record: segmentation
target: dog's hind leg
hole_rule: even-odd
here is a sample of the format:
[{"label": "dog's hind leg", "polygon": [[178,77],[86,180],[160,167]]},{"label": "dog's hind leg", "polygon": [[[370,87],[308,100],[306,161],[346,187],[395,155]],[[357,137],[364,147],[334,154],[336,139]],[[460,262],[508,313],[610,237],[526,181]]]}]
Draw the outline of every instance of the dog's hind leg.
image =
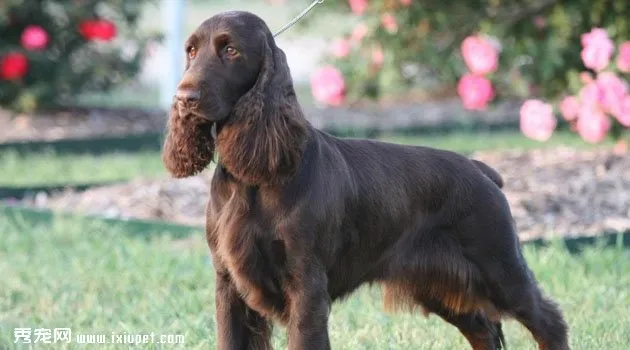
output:
[{"label": "dog's hind leg", "polygon": [[569,350],[567,326],[559,309],[554,303],[544,297],[539,288],[533,274],[528,267],[522,253],[506,201],[502,205],[491,210],[481,210],[460,223],[458,233],[462,247],[462,253],[479,274],[482,281],[481,286],[477,289],[484,298],[490,301],[500,314],[513,317],[530,331],[538,344],[541,350]]},{"label": "dog's hind leg", "polygon": [[512,316],[530,331],[538,344],[540,350],[570,350],[567,338],[567,326],[560,311],[555,303],[546,298],[543,295],[536,282],[533,275],[523,261],[516,261],[505,256],[501,265],[478,265],[486,277],[490,293],[490,300],[502,314]]},{"label": "dog's hind leg", "polygon": [[[501,296],[494,302],[501,305],[505,313],[511,314],[514,317],[530,331],[537,342],[540,350],[570,350],[567,338],[567,326],[559,309],[555,303],[543,296],[533,277],[527,276],[516,277],[513,275],[507,279],[506,284],[501,287]],[[517,276],[519,272],[514,272]],[[519,282],[515,281],[518,277]],[[523,275],[524,271],[519,273]]]},{"label": "dog's hind leg", "polygon": [[443,319],[457,328],[469,342],[473,350],[487,350],[504,349],[505,342],[501,324],[500,322],[493,322],[481,311],[467,313],[461,314],[457,314],[439,305],[439,303],[426,302],[422,304],[426,310],[439,316]]}]

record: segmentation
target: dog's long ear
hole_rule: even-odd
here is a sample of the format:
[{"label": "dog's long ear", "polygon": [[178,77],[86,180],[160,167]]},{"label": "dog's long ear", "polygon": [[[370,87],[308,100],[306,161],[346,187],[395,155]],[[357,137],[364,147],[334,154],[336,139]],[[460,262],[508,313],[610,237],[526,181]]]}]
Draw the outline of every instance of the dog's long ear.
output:
[{"label": "dog's long ear", "polygon": [[300,163],[307,134],[307,124],[296,97],[291,76],[284,52],[276,46],[271,33],[266,33],[263,40],[264,54],[257,80],[252,89],[239,99],[233,110],[232,115],[218,136],[217,149],[220,155],[220,160],[230,173],[240,180],[250,185],[273,184],[282,182],[293,175]]},{"label": "dog's long ear", "polygon": [[165,166],[171,175],[177,178],[189,177],[201,172],[213,160],[214,146],[214,141],[212,135],[212,123],[206,121],[198,117],[192,115],[184,116],[180,115],[175,104],[170,109],[166,136],[162,154],[162,159]]}]

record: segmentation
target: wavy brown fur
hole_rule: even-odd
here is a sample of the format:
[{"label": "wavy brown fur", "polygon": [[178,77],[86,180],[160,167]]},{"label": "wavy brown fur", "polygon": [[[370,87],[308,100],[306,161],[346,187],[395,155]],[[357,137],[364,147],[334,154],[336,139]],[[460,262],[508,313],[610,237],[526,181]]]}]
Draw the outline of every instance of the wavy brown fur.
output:
[{"label": "wavy brown fur", "polygon": [[[386,308],[411,310],[420,309],[438,316],[459,329],[473,349],[496,349],[504,346],[501,318],[513,317],[530,330],[541,349],[569,350],[566,325],[557,305],[543,296],[521,253],[508,203],[500,188],[504,184],[500,174],[487,165],[452,152],[416,146],[407,146],[369,140],[336,138],[314,128],[306,120],[297,101],[286,59],[263,20],[248,12],[227,12],[210,18],[188,38],[186,70],[177,90],[177,104],[172,108],[163,160],[174,177],[195,175],[211,161],[215,144],[218,163],[213,175],[207,212],[206,235],[216,273],[217,348],[222,349],[271,349],[271,324],[274,320],[288,327],[288,349],[329,349],[328,320],[332,304],[365,284],[375,283],[383,286]],[[211,125],[216,125],[216,140],[212,138]]]},{"label": "wavy brown fur", "polygon": [[167,129],[166,139],[163,147],[162,158],[167,169],[174,177],[181,178],[193,175],[198,173],[205,169],[212,160],[214,152],[214,141],[211,135],[212,123],[192,115],[181,116],[174,104],[170,110]]},{"label": "wavy brown fur", "polygon": [[299,165],[307,135],[306,121],[295,97],[290,75],[285,67],[275,63],[285,61],[284,54],[279,49],[274,53],[269,45],[265,45],[266,53],[258,79],[253,88],[238,100],[228,121],[221,127],[217,139],[217,149],[221,157],[221,164],[234,176],[247,185],[274,184],[281,183],[292,176]]}]

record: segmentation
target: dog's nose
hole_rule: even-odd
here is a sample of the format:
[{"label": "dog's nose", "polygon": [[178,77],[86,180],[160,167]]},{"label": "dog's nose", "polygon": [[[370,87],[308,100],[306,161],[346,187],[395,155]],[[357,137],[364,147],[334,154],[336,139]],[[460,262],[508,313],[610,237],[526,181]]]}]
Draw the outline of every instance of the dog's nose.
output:
[{"label": "dog's nose", "polygon": [[200,93],[198,90],[190,89],[178,89],[176,93],[176,98],[179,102],[188,103],[186,104],[194,103],[198,102],[200,98]]}]

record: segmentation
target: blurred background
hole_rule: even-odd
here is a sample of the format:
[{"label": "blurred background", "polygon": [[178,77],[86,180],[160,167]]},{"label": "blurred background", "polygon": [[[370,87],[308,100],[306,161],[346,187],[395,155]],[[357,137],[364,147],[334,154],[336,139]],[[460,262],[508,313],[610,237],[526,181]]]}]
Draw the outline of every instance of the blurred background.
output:
[{"label": "blurred background", "polygon": [[[457,0],[326,0],[275,40],[286,54],[300,102],[311,124],[339,137],[364,137],[393,142],[449,149],[484,161],[501,172],[521,240],[525,243],[566,242],[558,246],[528,249],[526,253],[543,285],[554,293],[568,313],[578,348],[623,348],[630,340],[626,330],[630,323],[630,294],[628,239],[630,224],[630,88],[630,3],[626,0]],[[0,348],[15,347],[12,328],[66,326],[85,331],[176,331],[187,334],[187,346],[203,348],[213,344],[212,277],[203,237],[204,213],[213,166],[199,176],[178,180],[170,179],[160,160],[167,110],[183,68],[183,41],[205,19],[226,10],[247,10],[262,17],[275,32],[311,4],[310,0],[0,0],[0,276],[9,276],[0,280]],[[368,289],[346,303],[336,313],[332,335],[337,348],[426,348],[462,348],[463,340],[447,326],[407,316],[386,316],[377,306],[379,294]],[[508,341],[519,347],[531,345],[525,332],[514,327]],[[600,242],[577,255],[571,242]],[[286,344],[280,334],[275,345]]]}]

